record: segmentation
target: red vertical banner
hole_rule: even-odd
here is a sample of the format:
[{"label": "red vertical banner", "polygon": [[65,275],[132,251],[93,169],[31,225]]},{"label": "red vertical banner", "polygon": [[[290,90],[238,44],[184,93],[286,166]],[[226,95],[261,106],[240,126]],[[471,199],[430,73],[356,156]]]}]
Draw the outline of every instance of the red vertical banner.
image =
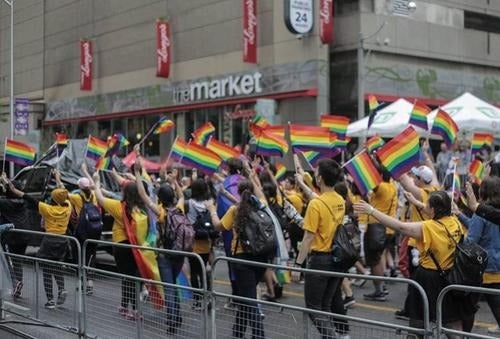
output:
[{"label": "red vertical banner", "polygon": [[323,44],[329,44],[333,43],[334,39],[333,13],[333,0],[320,0],[320,7],[319,11],[320,19],[320,39]]},{"label": "red vertical banner", "polygon": [[92,41],[83,39],[80,42],[80,89],[84,91],[92,91],[92,65],[93,61],[92,50]]},{"label": "red vertical banner", "polygon": [[257,13],[256,8],[257,4],[257,0],[242,0],[243,8],[243,61],[249,63],[257,63]]},{"label": "red vertical banner", "polygon": [[171,59],[170,47],[171,45],[170,34],[171,34],[169,21],[157,20],[156,27],[157,43],[156,47],[157,65],[157,71],[156,73],[157,77],[169,78]]}]

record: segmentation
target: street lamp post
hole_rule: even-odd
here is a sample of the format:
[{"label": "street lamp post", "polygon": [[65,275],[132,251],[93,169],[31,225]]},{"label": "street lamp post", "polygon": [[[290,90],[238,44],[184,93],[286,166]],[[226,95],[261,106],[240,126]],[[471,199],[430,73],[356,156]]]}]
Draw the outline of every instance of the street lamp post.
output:
[{"label": "street lamp post", "polygon": [[[14,0],[3,0],[10,8],[10,101],[9,115],[10,119],[10,127],[9,138],[13,140],[14,132]],[[9,172],[12,177],[14,173],[14,163],[10,162],[9,167]]]}]

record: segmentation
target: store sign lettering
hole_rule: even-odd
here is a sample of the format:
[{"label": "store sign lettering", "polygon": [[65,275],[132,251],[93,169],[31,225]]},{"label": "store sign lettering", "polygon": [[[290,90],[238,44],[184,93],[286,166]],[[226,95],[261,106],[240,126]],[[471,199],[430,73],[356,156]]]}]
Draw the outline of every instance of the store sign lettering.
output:
[{"label": "store sign lettering", "polygon": [[255,94],[262,93],[262,88],[261,84],[262,74],[259,72],[251,74],[239,75],[232,75],[221,79],[217,79],[209,81],[200,81],[194,82],[185,87],[175,88],[173,92],[175,104],[181,103],[219,99],[228,97]]}]

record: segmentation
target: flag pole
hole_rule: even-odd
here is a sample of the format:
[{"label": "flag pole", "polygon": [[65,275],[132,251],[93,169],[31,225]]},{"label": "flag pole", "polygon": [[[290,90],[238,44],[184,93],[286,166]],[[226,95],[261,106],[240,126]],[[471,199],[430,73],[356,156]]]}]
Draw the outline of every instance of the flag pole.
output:
[{"label": "flag pole", "polygon": [[155,128],[158,124],[158,122],[154,124],[148,131],[144,136],[137,144],[138,146],[142,145],[147,138],[148,137],[152,134]]},{"label": "flag pole", "polygon": [[6,159],[5,161],[6,157],[6,148],[7,138],[6,136],[4,143],[4,159],[3,164],[2,173],[5,173],[5,165]]},{"label": "flag pole", "polygon": [[[184,157],[184,155],[186,151],[186,149],[185,149],[182,155],[178,161],[177,163],[181,164],[182,161]],[[186,146],[186,148],[191,144],[192,138],[190,138]]]},{"label": "flag pole", "polygon": [[47,157],[51,150],[56,144],[57,143],[53,143],[43,155],[42,153],[42,156],[31,166],[34,167],[37,165]]},{"label": "flag pole", "polygon": [[455,190],[456,174],[457,163],[455,161],[453,169],[452,190],[452,199],[454,199]]},{"label": "flag pole", "polygon": [[176,138],[174,140],[168,155],[164,163],[165,166],[168,166],[168,163],[170,159],[173,149],[173,148],[179,137],[180,136],[176,136]]}]

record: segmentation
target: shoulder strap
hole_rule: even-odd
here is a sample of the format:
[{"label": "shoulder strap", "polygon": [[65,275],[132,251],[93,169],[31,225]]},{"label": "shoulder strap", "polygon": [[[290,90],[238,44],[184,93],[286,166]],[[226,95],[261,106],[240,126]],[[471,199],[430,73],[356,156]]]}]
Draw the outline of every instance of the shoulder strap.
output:
[{"label": "shoulder strap", "polygon": [[319,198],[315,198],[324,204],[325,205],[332,216],[333,218],[334,216],[333,212],[326,202],[322,200],[322,199],[318,197]]},{"label": "shoulder strap", "polygon": [[442,269],[435,256],[431,250],[430,251],[430,248],[428,252],[438,271],[441,276],[445,276],[446,274]]},{"label": "shoulder strap", "polygon": [[[437,220],[435,221],[437,222],[444,227],[445,231],[446,231],[449,238],[454,242],[457,247],[458,245],[458,243],[457,242],[450,233],[446,226],[447,225],[445,225],[441,222]],[[458,228],[460,232],[460,227],[458,227]],[[457,226],[459,226],[458,224]]]}]

